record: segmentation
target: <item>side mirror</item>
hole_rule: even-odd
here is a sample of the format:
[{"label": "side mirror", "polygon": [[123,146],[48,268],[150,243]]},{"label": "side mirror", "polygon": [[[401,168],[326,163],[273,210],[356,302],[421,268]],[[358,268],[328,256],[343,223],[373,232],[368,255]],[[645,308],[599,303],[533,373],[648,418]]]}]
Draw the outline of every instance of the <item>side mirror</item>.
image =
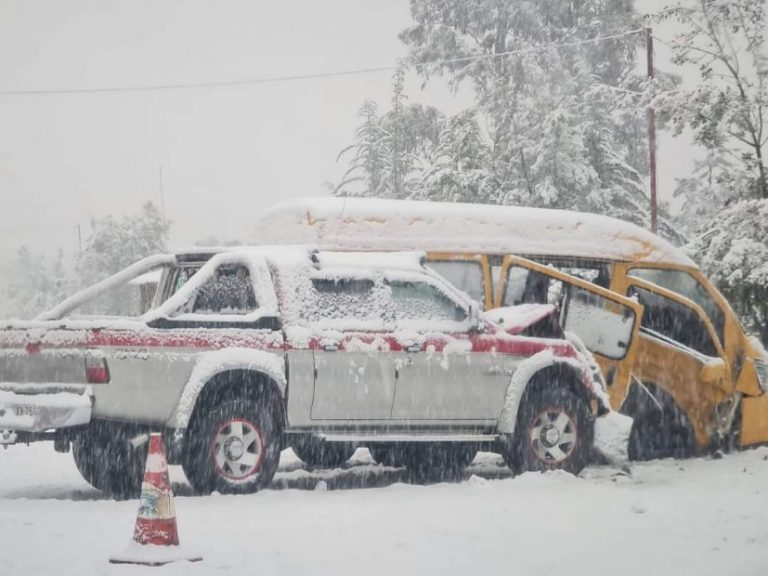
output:
[{"label": "side mirror", "polygon": [[704,383],[711,384],[715,384],[724,380],[726,376],[726,365],[722,358],[714,358],[704,364],[699,373],[699,380]]},{"label": "side mirror", "polygon": [[471,302],[469,308],[469,315],[470,329],[473,331],[480,331],[482,323],[481,320],[481,315],[479,305],[475,302]]}]

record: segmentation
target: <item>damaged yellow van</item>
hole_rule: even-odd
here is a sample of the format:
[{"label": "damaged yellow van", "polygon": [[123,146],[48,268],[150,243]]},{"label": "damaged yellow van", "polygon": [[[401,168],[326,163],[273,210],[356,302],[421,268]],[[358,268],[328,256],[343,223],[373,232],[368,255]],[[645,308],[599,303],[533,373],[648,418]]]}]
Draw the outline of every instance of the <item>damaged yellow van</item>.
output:
[{"label": "damaged yellow van", "polygon": [[[635,225],[603,216],[558,210],[451,203],[440,203],[344,198],[314,198],[294,200],[270,209],[258,220],[253,239],[260,243],[309,243],[325,249],[358,250],[425,250],[433,268],[490,310],[545,300],[555,304],[564,287],[591,285],[643,304],[641,328],[631,354],[610,357],[596,353],[614,408],[634,418],[629,450],[634,459],[692,455],[703,450],[754,445],[768,441],[768,356],[759,342],[746,334],[731,306],[689,257],[670,243]],[[628,342],[608,343],[614,345],[630,347]]]}]

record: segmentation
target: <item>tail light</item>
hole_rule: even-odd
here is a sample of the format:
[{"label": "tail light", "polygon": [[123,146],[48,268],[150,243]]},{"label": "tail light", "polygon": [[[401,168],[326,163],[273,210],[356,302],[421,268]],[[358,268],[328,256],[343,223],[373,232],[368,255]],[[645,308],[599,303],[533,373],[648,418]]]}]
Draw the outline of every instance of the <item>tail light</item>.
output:
[{"label": "tail light", "polygon": [[109,370],[106,359],[107,358],[95,356],[88,356],[85,360],[86,379],[89,384],[104,384],[109,383],[110,377]]}]

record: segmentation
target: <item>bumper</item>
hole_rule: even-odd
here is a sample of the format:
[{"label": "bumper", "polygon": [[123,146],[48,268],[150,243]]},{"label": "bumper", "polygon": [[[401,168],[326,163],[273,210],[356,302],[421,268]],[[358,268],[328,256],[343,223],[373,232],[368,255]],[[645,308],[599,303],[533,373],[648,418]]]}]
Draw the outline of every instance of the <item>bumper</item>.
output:
[{"label": "bumper", "polygon": [[768,393],[755,397],[744,397],[742,400],[742,415],[741,444],[744,446],[768,442]]},{"label": "bumper", "polygon": [[86,424],[91,420],[92,398],[87,387],[74,387],[63,390],[56,390],[49,387],[41,387],[39,392],[27,384],[23,393],[14,390],[0,389],[0,431],[12,431],[37,433],[52,429],[72,427]]}]

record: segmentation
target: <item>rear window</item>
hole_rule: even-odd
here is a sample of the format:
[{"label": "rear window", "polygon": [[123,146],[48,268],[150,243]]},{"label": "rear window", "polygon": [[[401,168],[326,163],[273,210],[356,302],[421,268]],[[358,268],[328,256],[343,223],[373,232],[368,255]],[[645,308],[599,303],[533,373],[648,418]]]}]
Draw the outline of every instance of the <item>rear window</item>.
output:
[{"label": "rear window", "polygon": [[215,274],[198,289],[191,312],[198,314],[244,315],[252,312],[258,308],[249,271],[245,266],[224,266],[216,270]]}]

